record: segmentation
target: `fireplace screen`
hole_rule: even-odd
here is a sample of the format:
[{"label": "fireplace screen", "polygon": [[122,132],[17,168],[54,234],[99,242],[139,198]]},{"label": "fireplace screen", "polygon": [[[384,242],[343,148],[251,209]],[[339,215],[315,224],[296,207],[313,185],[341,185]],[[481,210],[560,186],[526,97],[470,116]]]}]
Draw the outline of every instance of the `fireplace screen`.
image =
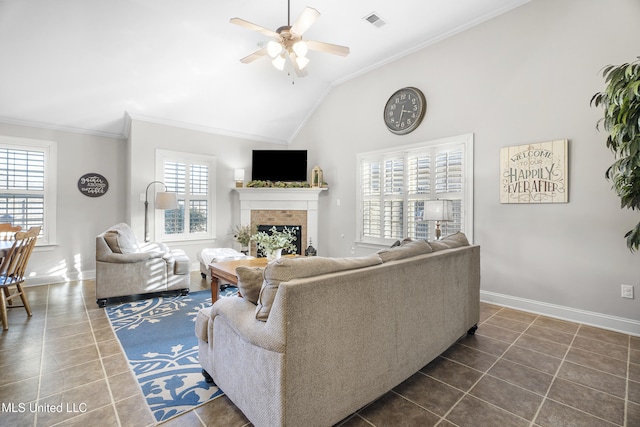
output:
[{"label": "fireplace screen", "polygon": [[[302,255],[302,227],[299,225],[275,225],[276,231],[283,231],[285,227],[288,229],[293,230],[296,237],[296,239],[293,243],[296,248],[295,254]],[[257,232],[265,232],[270,235],[271,233],[270,229],[274,227],[274,225],[257,225]],[[257,257],[266,257],[258,247],[257,252]],[[289,254],[292,252],[283,251],[282,255]]]}]

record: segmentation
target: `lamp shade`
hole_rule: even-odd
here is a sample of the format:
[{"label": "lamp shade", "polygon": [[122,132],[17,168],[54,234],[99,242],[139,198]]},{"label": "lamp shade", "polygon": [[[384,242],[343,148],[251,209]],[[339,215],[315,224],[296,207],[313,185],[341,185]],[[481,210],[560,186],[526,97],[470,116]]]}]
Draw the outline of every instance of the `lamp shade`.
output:
[{"label": "lamp shade", "polygon": [[302,40],[296,42],[292,47],[293,50],[298,57],[303,57],[307,54],[308,50],[308,47],[306,43]]},{"label": "lamp shade", "polygon": [[273,40],[268,42],[267,46],[267,50],[270,57],[274,58],[279,55],[282,51],[283,49],[281,44]]},{"label": "lamp shade", "polygon": [[155,209],[170,210],[178,208],[177,198],[177,194],[173,192],[157,192],[155,200]]},{"label": "lamp shade", "polygon": [[237,181],[244,181],[245,175],[245,170],[243,169],[235,169],[234,172],[234,180]]},{"label": "lamp shade", "polygon": [[295,59],[299,69],[301,70],[305,68],[308,64],[310,62],[308,58],[301,56],[299,56]]},{"label": "lamp shade", "polygon": [[285,57],[282,55],[278,55],[273,59],[272,63],[274,67],[281,71],[284,70],[285,62]]},{"label": "lamp shade", "polygon": [[450,200],[439,200],[431,200],[425,201],[425,207],[424,220],[429,221],[449,221],[453,220],[453,202]]}]

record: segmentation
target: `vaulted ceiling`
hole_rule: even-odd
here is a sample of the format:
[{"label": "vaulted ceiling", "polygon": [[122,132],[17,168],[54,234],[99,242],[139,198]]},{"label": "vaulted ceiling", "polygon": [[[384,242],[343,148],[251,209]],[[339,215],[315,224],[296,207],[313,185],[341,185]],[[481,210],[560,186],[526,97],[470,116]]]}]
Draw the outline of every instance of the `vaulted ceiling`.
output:
[{"label": "vaulted ceiling", "polygon": [[[238,17],[273,30],[287,23],[287,0],[107,0],[0,0],[0,122],[10,123],[120,137],[126,133],[126,116],[145,120],[266,141],[285,143],[291,139],[333,86],[523,4],[526,0],[362,0],[347,1],[327,0],[291,0],[291,18],[292,24],[306,6],[316,8],[322,15],[305,34],[303,38],[348,46],[351,52],[346,58],[313,51],[309,53],[308,77],[299,78],[274,68],[267,56],[249,64],[239,63],[241,58],[264,46],[270,38],[229,23],[230,18]],[[376,14],[385,24],[377,27],[364,18]]]}]

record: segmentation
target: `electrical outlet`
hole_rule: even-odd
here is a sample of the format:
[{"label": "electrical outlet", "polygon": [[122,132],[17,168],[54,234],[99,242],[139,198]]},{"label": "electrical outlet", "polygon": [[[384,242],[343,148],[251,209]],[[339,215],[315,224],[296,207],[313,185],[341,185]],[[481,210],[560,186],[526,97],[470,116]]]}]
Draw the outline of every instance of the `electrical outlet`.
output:
[{"label": "electrical outlet", "polygon": [[626,285],[622,284],[621,287],[621,294],[622,298],[634,299],[634,286],[632,285]]}]

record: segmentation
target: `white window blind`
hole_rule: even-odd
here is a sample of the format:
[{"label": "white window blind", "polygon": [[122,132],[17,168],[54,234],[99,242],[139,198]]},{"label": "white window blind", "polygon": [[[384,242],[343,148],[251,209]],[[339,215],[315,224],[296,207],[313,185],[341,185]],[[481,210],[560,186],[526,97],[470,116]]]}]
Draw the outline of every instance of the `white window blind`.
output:
[{"label": "white window blind", "polygon": [[55,233],[56,205],[55,188],[56,190],[55,171],[56,147],[54,142],[18,138],[0,137],[0,222],[21,226],[23,230],[36,226],[40,226],[40,243],[54,243]]},{"label": "white window blind", "polygon": [[360,182],[358,193],[358,201],[361,208],[361,214],[358,219],[359,241],[366,243],[387,244],[407,237],[431,240],[435,238],[435,222],[423,220],[425,201],[433,199],[445,199],[453,201],[454,217],[452,221],[441,223],[443,235],[462,231],[468,234],[472,231],[472,134],[464,136],[404,147],[390,152],[365,153],[358,155]]},{"label": "white window blind", "polygon": [[215,237],[214,223],[213,218],[215,210],[214,180],[215,174],[215,157],[209,156],[158,150],[157,163],[162,176],[158,179],[165,183],[169,192],[176,192],[178,200],[178,209],[163,211],[162,224],[162,230],[163,240],[207,239]]}]

